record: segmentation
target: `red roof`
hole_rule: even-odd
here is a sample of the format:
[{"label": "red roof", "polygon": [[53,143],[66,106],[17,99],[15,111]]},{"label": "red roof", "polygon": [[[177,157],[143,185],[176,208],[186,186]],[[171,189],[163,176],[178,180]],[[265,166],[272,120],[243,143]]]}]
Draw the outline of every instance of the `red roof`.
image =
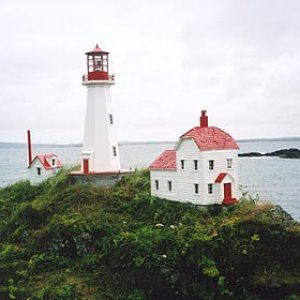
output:
[{"label": "red roof", "polygon": [[176,150],[165,150],[161,155],[150,164],[149,169],[154,170],[176,170]]},{"label": "red roof", "polygon": [[101,49],[98,45],[97,43],[95,47],[96,48],[94,48],[91,50],[85,53],[88,54],[100,52],[99,53],[101,52],[102,53],[108,53],[108,52]]},{"label": "red roof", "polygon": [[205,151],[211,150],[234,149],[239,149],[238,145],[232,137],[228,134],[222,130],[217,127],[210,126],[206,127],[194,127],[179,138],[182,139],[192,138],[195,142],[200,150]]},{"label": "red roof", "polygon": [[[62,163],[61,162],[58,158],[56,154],[39,154],[35,156],[35,157],[32,161],[30,166],[35,159],[41,160],[40,161],[45,169],[60,168],[62,167]],[[56,166],[53,166],[49,164],[48,160],[54,158],[58,159],[57,160]]]},{"label": "red roof", "polygon": [[226,177],[227,173],[220,173],[215,180],[215,183],[221,183],[225,177]]}]

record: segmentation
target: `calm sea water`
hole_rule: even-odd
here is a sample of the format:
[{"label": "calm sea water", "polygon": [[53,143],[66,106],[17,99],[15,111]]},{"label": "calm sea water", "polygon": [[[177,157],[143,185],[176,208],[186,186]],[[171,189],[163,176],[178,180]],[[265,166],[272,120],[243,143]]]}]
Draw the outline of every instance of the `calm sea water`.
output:
[{"label": "calm sea water", "polygon": [[[280,205],[297,220],[300,221],[300,159],[282,159],[274,157],[264,158],[239,158],[239,169],[240,183],[243,187],[243,190],[247,190],[254,197],[258,194],[260,199],[267,200]],[[27,148],[16,148],[0,149],[0,188],[27,178]],[[124,144],[120,146],[121,164],[124,169],[147,167],[154,158],[166,149],[172,149],[175,143],[147,143],[143,144]],[[239,142],[240,152],[248,152],[252,151],[267,152],[288,148],[296,148],[300,149],[300,141],[264,141]],[[65,165],[70,166],[79,164],[81,151],[81,147],[70,147],[62,148],[42,148],[36,149],[34,154],[43,153],[57,153]]]}]

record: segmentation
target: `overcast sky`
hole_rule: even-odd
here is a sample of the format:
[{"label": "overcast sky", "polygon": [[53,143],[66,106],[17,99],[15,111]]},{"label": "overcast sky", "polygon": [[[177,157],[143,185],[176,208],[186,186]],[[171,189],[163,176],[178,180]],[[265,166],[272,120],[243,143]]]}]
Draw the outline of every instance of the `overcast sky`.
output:
[{"label": "overcast sky", "polygon": [[33,142],[68,143],[82,141],[85,113],[86,87],[81,86],[81,75],[86,72],[86,59],[84,54],[98,43],[101,48],[110,52],[110,71],[116,75],[116,84],[111,89],[115,119],[119,141],[142,141],[175,140],[187,130],[198,125],[200,112],[205,108],[208,112],[210,125],[218,126],[237,138],[300,136],[299,116],[300,112],[300,0],[180,0],[112,0],[108,1],[76,0],[10,0],[1,2],[0,11],[0,141],[26,142],[26,130],[31,129]]}]

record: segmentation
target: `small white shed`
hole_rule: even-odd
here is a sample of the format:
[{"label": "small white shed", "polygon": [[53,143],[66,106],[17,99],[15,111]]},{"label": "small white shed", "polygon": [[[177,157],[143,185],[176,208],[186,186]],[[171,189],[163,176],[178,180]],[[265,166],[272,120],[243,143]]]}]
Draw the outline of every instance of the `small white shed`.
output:
[{"label": "small white shed", "polygon": [[181,136],[175,146],[175,150],[166,150],[149,165],[151,181],[151,194],[155,196],[181,202],[190,202],[199,205],[209,205],[216,204],[229,205],[237,203],[238,193],[238,145],[232,137],[218,127],[208,126],[208,118],[205,111],[202,111],[200,119],[200,125],[193,128]]},{"label": "small white shed", "polygon": [[57,155],[55,154],[39,154],[34,157],[30,163],[28,167],[29,173],[29,180],[33,183],[39,183],[43,181],[49,177],[55,175],[62,168],[62,164]]}]

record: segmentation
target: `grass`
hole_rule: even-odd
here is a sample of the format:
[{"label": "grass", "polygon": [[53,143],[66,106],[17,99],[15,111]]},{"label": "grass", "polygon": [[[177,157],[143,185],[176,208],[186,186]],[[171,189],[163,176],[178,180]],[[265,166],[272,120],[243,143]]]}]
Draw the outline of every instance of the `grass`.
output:
[{"label": "grass", "polygon": [[[97,299],[258,299],[263,296],[271,281],[283,283],[286,277],[289,282],[289,289],[279,290],[278,294],[285,298],[297,295],[299,283],[296,278],[300,271],[300,226],[274,211],[273,204],[244,196],[239,204],[226,209],[212,207],[206,210],[198,208],[191,204],[177,203],[150,196],[149,170],[140,170],[124,178],[114,188],[98,188],[86,185],[72,184],[65,171],[37,186],[33,186],[28,182],[21,182],[0,190],[0,299]],[[263,270],[273,270],[276,265],[276,271],[267,273]]]}]

